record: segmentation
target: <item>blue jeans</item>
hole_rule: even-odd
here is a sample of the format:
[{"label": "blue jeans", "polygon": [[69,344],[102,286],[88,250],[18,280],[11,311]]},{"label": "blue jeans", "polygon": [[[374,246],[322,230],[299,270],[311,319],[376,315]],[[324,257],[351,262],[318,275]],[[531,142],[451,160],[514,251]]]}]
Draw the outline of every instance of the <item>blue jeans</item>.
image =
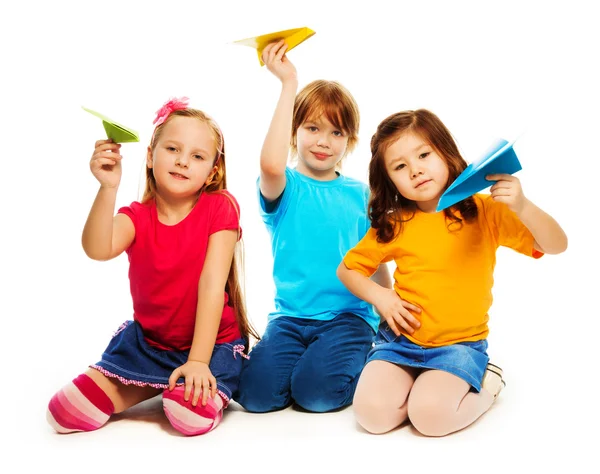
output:
[{"label": "blue jeans", "polygon": [[351,313],[343,313],[329,321],[290,317],[279,317],[269,322],[263,336],[250,353],[250,359],[244,362],[240,381],[238,397],[234,397],[247,411],[261,413],[285,408],[293,402],[306,410],[314,412],[325,412],[337,409],[351,404],[360,373],[363,368],[374,339],[374,332],[365,320]]}]

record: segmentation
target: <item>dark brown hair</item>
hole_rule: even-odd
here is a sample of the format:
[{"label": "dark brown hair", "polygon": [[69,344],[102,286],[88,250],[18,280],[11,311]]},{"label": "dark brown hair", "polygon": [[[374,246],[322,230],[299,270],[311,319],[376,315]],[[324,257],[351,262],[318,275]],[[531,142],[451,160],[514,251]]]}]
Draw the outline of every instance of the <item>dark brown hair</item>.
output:
[{"label": "dark brown hair", "polygon": [[[369,215],[372,227],[376,229],[378,241],[387,243],[394,239],[402,230],[402,223],[412,219],[417,208],[416,203],[403,197],[398,191],[389,176],[385,165],[384,156],[386,150],[406,132],[411,131],[422,137],[448,165],[449,175],[446,187],[453,183],[458,176],[467,166],[450,132],[436,115],[425,109],[405,111],[393,114],[381,122],[371,140],[371,158],[369,168],[369,182],[371,193],[369,208]],[[477,209],[474,198],[470,197],[443,211],[449,222],[448,227],[462,227],[463,220],[468,222],[477,218]]]}]

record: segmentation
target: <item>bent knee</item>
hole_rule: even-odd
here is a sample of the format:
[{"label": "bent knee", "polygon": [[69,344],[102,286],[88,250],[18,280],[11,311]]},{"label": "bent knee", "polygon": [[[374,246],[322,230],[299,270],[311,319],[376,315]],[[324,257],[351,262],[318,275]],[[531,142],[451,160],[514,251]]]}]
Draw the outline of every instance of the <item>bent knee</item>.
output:
[{"label": "bent knee", "polygon": [[202,405],[200,398],[196,406],[192,406],[192,398],[186,401],[184,395],[185,390],[184,386],[177,386],[174,390],[170,391],[168,389],[163,392],[163,409],[171,425],[178,431],[187,436],[194,436],[204,434],[214,429],[220,422],[223,416],[224,402],[222,398],[218,395],[213,398],[208,397],[206,405]]},{"label": "bent knee", "polygon": [[85,374],[81,374],[55,394],[49,402],[45,418],[55,431],[59,433],[68,433],[76,431],[93,431],[103,426],[114,412],[114,405],[110,399],[94,381]]},{"label": "bent knee", "polygon": [[298,383],[298,379],[294,380],[292,384],[291,395],[296,404],[308,411],[318,413],[324,413],[340,409],[350,405],[354,394],[356,384],[350,383],[344,380],[338,378],[335,384],[336,380],[330,380],[326,383],[316,380],[311,384]]},{"label": "bent knee", "polygon": [[282,409],[286,407],[290,404],[290,399],[289,380],[287,383],[284,375],[276,376],[272,370],[263,372],[259,370],[254,370],[250,367],[242,372],[237,393],[235,400],[247,411],[254,413],[264,413]]},{"label": "bent knee", "polygon": [[247,391],[241,392],[241,390],[236,401],[247,411],[253,413],[265,413],[280,410],[287,407],[290,403],[289,396],[282,394],[275,396],[271,393],[264,393],[261,391],[260,393]]},{"label": "bent knee", "polygon": [[290,404],[290,396],[289,392],[283,392],[278,388],[282,385],[274,380],[266,379],[263,384],[259,381],[254,382],[246,378],[242,378],[237,395],[236,401],[247,411],[254,413],[264,413],[282,409]]},{"label": "bent knee", "polygon": [[293,398],[296,404],[305,410],[315,413],[325,413],[339,409],[351,404],[344,399],[340,399],[340,397],[329,397],[324,394],[313,394],[302,392],[301,394],[293,395]]},{"label": "bent knee", "polygon": [[356,421],[361,427],[370,433],[375,434],[380,434],[388,432],[398,426],[406,420],[406,408],[393,405],[384,399],[376,396],[372,397],[356,396],[352,405]]},{"label": "bent knee", "polygon": [[410,400],[408,406],[408,416],[412,424],[422,435],[433,437],[445,436],[453,431],[453,426],[452,409],[434,398],[426,398],[416,401]]}]

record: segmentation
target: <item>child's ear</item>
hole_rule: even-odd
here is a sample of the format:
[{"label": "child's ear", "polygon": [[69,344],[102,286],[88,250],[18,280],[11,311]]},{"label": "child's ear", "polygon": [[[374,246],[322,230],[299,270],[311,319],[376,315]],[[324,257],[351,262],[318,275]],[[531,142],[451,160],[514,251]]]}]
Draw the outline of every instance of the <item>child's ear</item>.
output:
[{"label": "child's ear", "polygon": [[211,171],[205,182],[206,186],[207,185],[211,184],[215,175],[218,170],[218,167],[215,165]]},{"label": "child's ear", "polygon": [[150,146],[148,146],[147,153],[146,164],[147,168],[152,168],[153,162],[153,155],[152,150]]}]

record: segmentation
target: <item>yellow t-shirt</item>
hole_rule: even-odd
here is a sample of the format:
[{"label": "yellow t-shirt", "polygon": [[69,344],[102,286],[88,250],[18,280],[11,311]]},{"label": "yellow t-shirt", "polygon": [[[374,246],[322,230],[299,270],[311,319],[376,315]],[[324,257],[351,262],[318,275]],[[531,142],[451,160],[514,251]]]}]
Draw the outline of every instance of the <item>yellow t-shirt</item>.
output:
[{"label": "yellow t-shirt", "polygon": [[429,214],[417,211],[412,219],[403,223],[403,230],[392,242],[385,244],[377,242],[375,229],[371,228],[365,236],[343,259],[345,266],[370,277],[381,263],[394,260],[397,267],[394,273],[394,289],[401,298],[421,308],[422,312],[416,315],[422,326],[411,335],[405,334],[407,338],[422,346],[429,347],[441,346],[466,341],[478,341],[486,338],[488,334],[488,311],[492,302],[492,291],[496,249],[502,245],[538,259],[543,254],[533,248],[534,239],[531,233],[505,204],[494,202],[490,195],[476,194],[474,198],[478,208],[478,218],[470,223],[466,223],[458,230],[450,230],[443,212]]}]

